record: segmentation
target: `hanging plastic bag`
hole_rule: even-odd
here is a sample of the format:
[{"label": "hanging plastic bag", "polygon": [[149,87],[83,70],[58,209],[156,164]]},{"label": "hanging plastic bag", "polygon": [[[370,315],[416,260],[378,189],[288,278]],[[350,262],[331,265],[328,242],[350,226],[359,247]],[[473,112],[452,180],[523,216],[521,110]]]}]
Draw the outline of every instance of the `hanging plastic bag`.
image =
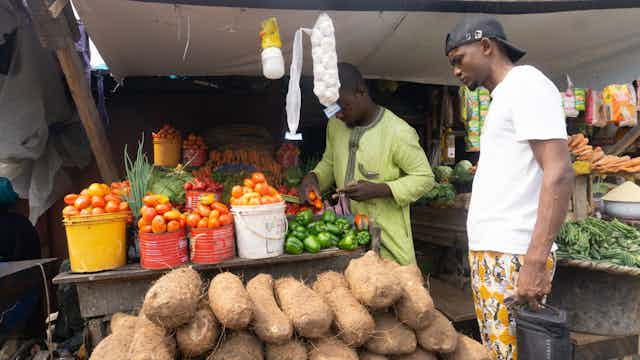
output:
[{"label": "hanging plastic bag", "polygon": [[635,91],[631,84],[615,84],[605,87],[602,94],[603,98],[604,112],[607,120],[619,126],[634,126],[637,124],[636,97]]},{"label": "hanging plastic bag", "polygon": [[576,108],[576,100],[573,88],[573,84],[571,80],[567,74],[567,90],[561,93],[564,111],[566,117],[576,117],[579,115],[579,111]]},{"label": "hanging plastic bag", "polygon": [[574,88],[573,91],[575,99],[575,107],[577,111],[585,111],[586,109],[585,99],[586,97],[586,90],[583,88]]},{"label": "hanging plastic bag", "polygon": [[288,86],[288,90],[286,98],[286,109],[288,129],[287,137],[292,139],[296,137],[299,124],[301,101],[300,78],[302,70],[303,58],[303,54],[302,31],[310,32],[310,29],[302,29],[297,30],[294,37],[292,58],[290,70],[290,77]]},{"label": "hanging plastic bag", "polygon": [[597,91],[598,90],[589,89],[587,93],[586,100],[585,120],[586,124],[592,126],[601,128],[606,126],[608,122],[603,113],[602,99],[601,92]]}]

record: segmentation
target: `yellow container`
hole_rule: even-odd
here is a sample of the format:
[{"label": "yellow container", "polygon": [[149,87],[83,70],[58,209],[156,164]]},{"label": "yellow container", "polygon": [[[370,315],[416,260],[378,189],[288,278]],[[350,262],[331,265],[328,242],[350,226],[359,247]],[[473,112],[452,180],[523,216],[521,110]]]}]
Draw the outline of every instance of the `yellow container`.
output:
[{"label": "yellow container", "polygon": [[94,272],[113,269],[126,264],[126,229],[127,213],[108,214],[87,216],[77,216],[63,221],[66,230],[71,271],[84,273],[89,272]]},{"label": "yellow container", "polygon": [[170,167],[174,167],[178,165],[181,159],[181,148],[182,142],[180,138],[176,139],[164,139],[153,139],[154,149],[154,165],[159,166]]}]

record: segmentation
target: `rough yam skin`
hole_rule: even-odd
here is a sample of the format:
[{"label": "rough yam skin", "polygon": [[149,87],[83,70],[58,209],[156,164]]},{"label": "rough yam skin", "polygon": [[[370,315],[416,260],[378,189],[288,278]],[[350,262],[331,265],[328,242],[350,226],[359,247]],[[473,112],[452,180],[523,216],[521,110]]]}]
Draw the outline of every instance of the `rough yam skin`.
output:
[{"label": "rough yam skin", "polygon": [[174,338],[168,334],[164,328],[149,320],[144,316],[140,316],[129,349],[129,355],[126,359],[133,360],[174,360],[176,355],[176,344]]},{"label": "rough yam skin", "polygon": [[263,353],[262,344],[257,337],[246,331],[239,331],[230,335],[223,343],[217,351],[208,358],[210,360],[264,360]]},{"label": "rough yam skin", "polygon": [[445,359],[448,360],[491,360],[491,356],[485,346],[478,342],[464,335],[459,334],[458,345],[454,353],[446,354]]},{"label": "rough yam skin", "polygon": [[338,339],[333,337],[329,337],[318,340],[314,345],[309,357],[310,360],[359,360],[357,352]]},{"label": "rough yam skin", "polygon": [[409,265],[407,266],[399,266],[394,272],[395,277],[400,280],[403,291],[403,295],[396,305],[396,309],[399,320],[414,330],[426,329],[433,320],[435,307],[432,299],[429,293],[425,287],[421,271],[416,265]]},{"label": "rough yam skin", "polygon": [[428,351],[440,353],[450,353],[455,351],[458,341],[458,337],[455,329],[449,320],[440,312],[436,310],[434,313],[434,319],[427,328],[416,332],[419,344],[424,349]]},{"label": "rough yam skin", "polygon": [[138,317],[131,315],[123,313],[115,313],[112,317],[110,322],[111,332],[112,334],[117,333],[126,332],[132,335],[135,329]]},{"label": "rough yam skin", "polygon": [[197,311],[193,319],[188,323],[177,329],[176,336],[178,347],[183,357],[188,358],[200,356],[210,351],[216,344],[219,334],[218,323],[214,315],[209,306],[205,301],[201,301]]},{"label": "rough yam skin", "polygon": [[259,274],[247,283],[247,291],[251,299],[254,306],[254,320],[253,325],[254,331],[259,338],[266,343],[279,344],[286,343],[291,337],[293,333],[293,326],[290,319],[285,315],[279,307],[275,299],[273,285],[274,284],[272,276],[267,274]]},{"label": "rough yam skin", "polygon": [[366,349],[371,352],[384,355],[397,355],[410,354],[416,351],[417,345],[417,341],[415,333],[405,325],[401,323],[389,313],[376,313],[374,317],[376,325],[375,330],[372,336],[365,345]]},{"label": "rough yam skin", "polygon": [[365,351],[364,351],[359,354],[359,359],[362,360],[388,360],[388,357],[387,357],[383,355],[375,354]]},{"label": "rough yam skin", "polygon": [[118,360],[127,359],[129,354],[129,348],[132,340],[131,336],[121,332],[119,333],[114,333],[104,338],[95,348],[91,354],[89,360]]},{"label": "rough yam skin", "polygon": [[330,271],[319,275],[313,286],[314,291],[322,296],[326,302],[333,311],[340,336],[345,343],[350,346],[357,347],[361,346],[369,339],[375,328],[375,323],[373,318],[367,309],[360,303],[356,299],[348,288],[346,280],[342,274]]},{"label": "rough yam skin", "polygon": [[305,344],[298,340],[291,340],[283,344],[278,345],[274,344],[266,344],[266,360],[306,360],[308,357],[308,352]]},{"label": "rough yam skin", "polygon": [[200,300],[202,285],[202,281],[198,273],[190,267],[182,267],[174,270],[164,275],[150,288],[145,297],[143,307],[145,316],[155,323],[168,329],[174,329],[190,321],[196,312]]},{"label": "rough yam skin", "polygon": [[333,321],[333,314],[330,308],[318,294],[301,282],[291,277],[276,280],[275,288],[278,301],[284,313],[290,318],[297,333],[301,336],[312,339],[323,337],[328,333]]},{"label": "rough yam skin", "polygon": [[427,352],[419,348],[417,348],[415,352],[413,354],[403,355],[397,355],[392,357],[391,360],[437,360],[437,356],[433,353]]},{"label": "rough yam skin", "polygon": [[253,304],[240,278],[234,274],[226,272],[216,275],[211,282],[208,293],[210,306],[219,322],[226,328],[237,330],[246,329],[250,323],[253,317]]},{"label": "rough yam skin", "polygon": [[399,282],[387,268],[375,252],[369,251],[360,258],[351,260],[344,273],[345,277],[354,296],[361,303],[373,309],[384,309],[394,304],[402,296],[402,289]]}]

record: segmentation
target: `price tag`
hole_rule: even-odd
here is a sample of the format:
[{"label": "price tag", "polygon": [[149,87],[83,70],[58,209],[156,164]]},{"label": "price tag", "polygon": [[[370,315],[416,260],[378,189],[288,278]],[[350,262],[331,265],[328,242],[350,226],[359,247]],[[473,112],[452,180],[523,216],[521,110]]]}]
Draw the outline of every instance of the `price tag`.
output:
[{"label": "price tag", "polygon": [[329,119],[333,117],[339,112],[341,111],[341,107],[337,104],[339,103],[333,103],[324,109],[324,112],[327,118]]}]

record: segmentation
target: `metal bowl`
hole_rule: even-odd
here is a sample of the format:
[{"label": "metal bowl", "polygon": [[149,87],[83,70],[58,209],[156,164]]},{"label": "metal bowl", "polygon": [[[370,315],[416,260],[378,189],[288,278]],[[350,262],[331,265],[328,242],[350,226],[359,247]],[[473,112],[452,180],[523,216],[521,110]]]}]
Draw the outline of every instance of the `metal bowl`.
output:
[{"label": "metal bowl", "polygon": [[604,212],[610,216],[623,219],[632,220],[640,220],[640,202],[629,202],[613,201],[603,200]]}]

